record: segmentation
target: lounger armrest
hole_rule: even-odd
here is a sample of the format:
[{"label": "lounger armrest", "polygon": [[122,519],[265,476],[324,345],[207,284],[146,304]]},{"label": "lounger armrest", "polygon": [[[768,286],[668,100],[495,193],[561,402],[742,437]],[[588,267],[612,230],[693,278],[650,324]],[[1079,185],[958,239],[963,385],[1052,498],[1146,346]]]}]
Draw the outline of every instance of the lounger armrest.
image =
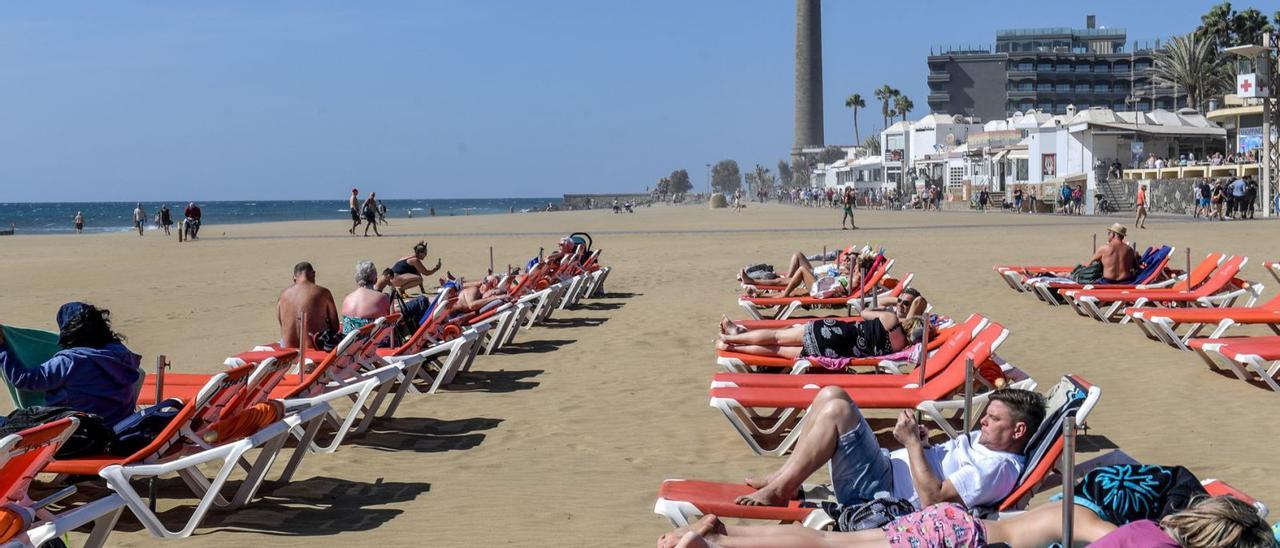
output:
[{"label": "lounger armrest", "polygon": [[1176,283],[1185,279],[1182,275],[1178,277],[1170,278],[1158,282],[1154,282],[1146,284],[1139,284],[1134,286],[1134,289],[1148,289],[1167,288],[1172,286]]}]

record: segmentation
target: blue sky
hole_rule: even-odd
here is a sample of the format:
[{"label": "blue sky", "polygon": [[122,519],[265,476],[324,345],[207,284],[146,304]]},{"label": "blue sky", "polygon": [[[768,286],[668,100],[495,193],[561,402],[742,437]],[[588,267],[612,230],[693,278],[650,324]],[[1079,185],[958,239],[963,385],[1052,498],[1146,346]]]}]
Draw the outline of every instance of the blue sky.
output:
[{"label": "blue sky", "polygon": [[[343,199],[353,184],[389,198],[527,197],[576,192],[639,191],[675,168],[686,168],[700,187],[707,163],[734,158],[746,170],[758,162],[772,168],[787,155],[792,139],[794,2],[788,0],[624,1],[439,1],[407,2],[48,2],[9,4],[0,19],[0,201],[282,199]],[[992,43],[997,27],[1083,26],[1085,14],[1098,14],[1099,25],[1128,28],[1130,40],[1163,37],[1192,30],[1210,2],[874,2],[827,0],[823,6],[826,142],[852,143],[851,113],[842,104],[848,93],[861,92],[870,103],[859,119],[864,137],[882,124],[871,91],[886,82],[913,98],[919,115],[926,112],[925,56],[934,43]]]}]

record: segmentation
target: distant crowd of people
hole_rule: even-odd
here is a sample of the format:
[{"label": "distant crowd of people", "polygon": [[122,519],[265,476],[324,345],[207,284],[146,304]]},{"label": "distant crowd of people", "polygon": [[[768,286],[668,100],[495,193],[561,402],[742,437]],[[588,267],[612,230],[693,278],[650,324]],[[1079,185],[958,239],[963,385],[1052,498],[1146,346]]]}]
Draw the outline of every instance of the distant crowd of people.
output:
[{"label": "distant crowd of people", "polygon": [[[184,209],[184,217],[179,228],[179,242],[189,239],[197,239],[202,215],[200,208],[194,202],[190,202]],[[167,204],[162,204],[153,217],[151,217],[155,229],[162,230],[166,236],[171,236],[171,228],[174,224],[170,208]],[[142,203],[137,203],[131,217],[134,228],[140,237],[144,235],[148,217]],[[81,234],[86,226],[85,217],[82,211],[77,211],[73,219],[73,227],[76,234]]]}]

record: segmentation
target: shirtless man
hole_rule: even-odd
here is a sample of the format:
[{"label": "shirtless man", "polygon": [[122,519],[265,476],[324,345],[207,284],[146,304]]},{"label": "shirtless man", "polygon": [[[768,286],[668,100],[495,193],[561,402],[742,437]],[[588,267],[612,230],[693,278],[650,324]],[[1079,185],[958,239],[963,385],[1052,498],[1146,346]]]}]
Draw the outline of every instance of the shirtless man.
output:
[{"label": "shirtless man", "polygon": [[349,230],[349,233],[354,236],[355,234],[355,230],[360,224],[361,217],[359,209],[358,189],[353,188],[349,199],[350,214],[353,225]]},{"label": "shirtless man", "polygon": [[326,330],[338,331],[340,325],[334,297],[329,290],[315,283],[315,271],[310,263],[304,261],[295,265],[293,272],[293,284],[281,292],[277,305],[277,314],[281,332],[281,345],[286,348],[299,348],[299,339],[296,318],[299,313],[305,313],[307,323],[306,328],[308,335],[312,337]]},{"label": "shirtless man", "polygon": [[1103,278],[1099,281],[1115,283],[1132,279],[1138,267],[1138,254],[1123,241],[1127,234],[1127,230],[1125,226],[1119,223],[1113,223],[1107,230],[1107,244],[1099,248],[1090,261],[1100,261],[1103,268]]}]

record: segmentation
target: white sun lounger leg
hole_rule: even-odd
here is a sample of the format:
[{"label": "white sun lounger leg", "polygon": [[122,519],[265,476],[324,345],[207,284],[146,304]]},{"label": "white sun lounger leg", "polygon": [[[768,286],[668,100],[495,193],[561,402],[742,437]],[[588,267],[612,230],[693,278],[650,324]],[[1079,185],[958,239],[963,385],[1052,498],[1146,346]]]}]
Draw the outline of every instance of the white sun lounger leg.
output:
[{"label": "white sun lounger leg", "polygon": [[781,320],[789,319],[794,312],[802,306],[801,300],[794,300],[784,307],[780,307],[779,311],[775,318]]},{"label": "white sun lounger leg", "polygon": [[[756,454],[770,456],[780,456],[789,451],[799,437],[804,418],[807,414],[807,409],[786,409],[780,411],[773,426],[767,429],[758,428],[752,419],[753,413],[733,400],[722,398],[712,398],[709,404],[723,413],[733,427]],[[790,432],[774,447],[768,450],[758,442],[757,436],[766,436],[775,434],[789,428]]]},{"label": "white sun lounger leg", "polygon": [[1201,346],[1198,352],[1213,369],[1220,370],[1229,370],[1241,380],[1248,381],[1248,373],[1234,360],[1227,357],[1221,353],[1221,346],[1226,343],[1209,343]]},{"label": "white sun lounger leg", "polygon": [[738,303],[748,314],[753,320],[761,320],[763,318],[756,306],[751,302],[747,300],[739,300]]},{"label": "white sun lounger leg", "polygon": [[1257,355],[1238,355],[1236,361],[1243,365],[1274,391],[1280,392],[1280,385],[1275,378],[1275,374],[1280,368]]},{"label": "white sun lounger leg", "polygon": [[[107,481],[109,487],[123,498],[129,509],[152,535],[161,538],[186,538],[198,527],[216,499],[220,498],[219,492],[233,471],[238,468],[238,461],[244,454],[255,446],[254,441],[258,439],[269,439],[287,434],[290,428],[282,421],[277,421],[248,439],[208,449],[164,463],[121,466],[114,464],[101,470],[99,475]],[[182,529],[176,531],[167,529],[130,482],[135,478],[155,477],[173,473],[183,474],[185,479],[198,474],[203,479],[203,473],[191,473],[200,465],[222,462],[213,478],[208,483],[203,495]]]},{"label": "white sun lounger leg", "polygon": [[55,514],[52,519],[37,522],[32,528],[3,544],[3,548],[29,548],[33,546],[40,546],[47,542],[61,537],[73,530],[89,524],[94,524],[89,536],[82,545],[85,548],[98,548],[103,546],[126,506],[124,500],[120,495],[114,493],[69,510]]}]

